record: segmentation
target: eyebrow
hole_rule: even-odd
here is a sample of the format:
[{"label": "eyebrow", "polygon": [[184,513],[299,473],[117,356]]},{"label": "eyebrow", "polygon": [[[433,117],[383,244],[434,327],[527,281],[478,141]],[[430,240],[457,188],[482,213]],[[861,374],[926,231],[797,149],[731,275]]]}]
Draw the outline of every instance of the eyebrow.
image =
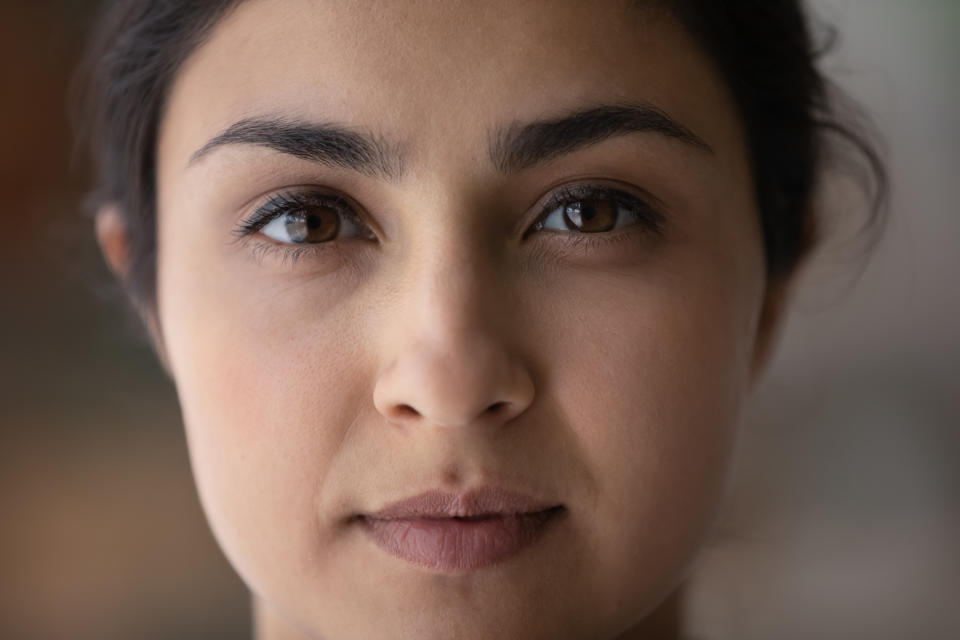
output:
[{"label": "eyebrow", "polygon": [[489,150],[491,159],[502,173],[512,173],[616,136],[637,132],[653,132],[681,142],[711,154],[713,150],[702,138],[658,108],[648,104],[620,104],[600,106],[578,111],[556,118],[524,124],[514,123],[493,137]]},{"label": "eyebrow", "polygon": [[391,148],[376,136],[350,130],[340,125],[308,123],[279,118],[248,118],[235,123],[209,141],[191,156],[187,166],[192,165],[218,147],[235,144],[248,144],[267,148],[313,162],[352,170],[367,175],[391,179],[397,179],[402,172],[402,157],[396,148]]},{"label": "eyebrow", "polygon": [[[513,123],[490,136],[489,155],[494,165],[503,173],[513,173],[616,136],[639,132],[653,132],[681,142],[711,154],[713,150],[703,139],[658,108],[648,104],[600,105],[555,118],[525,123]],[[351,170],[367,175],[393,180],[399,179],[403,172],[404,159],[396,146],[390,146],[377,136],[350,130],[341,125],[304,122],[280,118],[249,118],[238,121],[206,143],[191,156],[187,166],[193,165],[213,150],[226,145],[245,144],[263,147],[310,161]]]}]

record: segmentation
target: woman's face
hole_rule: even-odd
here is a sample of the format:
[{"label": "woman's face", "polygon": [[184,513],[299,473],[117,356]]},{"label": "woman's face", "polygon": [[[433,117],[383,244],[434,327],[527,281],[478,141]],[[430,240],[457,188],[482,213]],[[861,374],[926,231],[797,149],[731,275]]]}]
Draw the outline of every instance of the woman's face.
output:
[{"label": "woman's face", "polygon": [[741,125],[720,76],[673,17],[620,2],[341,2],[310,0],[252,0],[230,13],[179,71],[160,129],[158,303],[162,343],[181,401],[200,496],[216,537],[255,596],[263,627],[327,638],[613,637],[628,631],[678,583],[714,514],[726,473],[738,409],[755,365],[765,284],[762,247]]}]

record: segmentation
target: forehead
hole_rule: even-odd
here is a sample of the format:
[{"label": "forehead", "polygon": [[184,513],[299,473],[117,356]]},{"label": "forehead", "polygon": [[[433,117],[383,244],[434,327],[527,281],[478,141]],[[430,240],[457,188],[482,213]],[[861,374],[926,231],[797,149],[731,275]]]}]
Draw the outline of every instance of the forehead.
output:
[{"label": "forehead", "polygon": [[738,141],[730,126],[736,121],[724,86],[691,38],[668,12],[621,1],[412,1],[398,2],[307,0],[248,0],[229,13],[183,67],[174,86],[161,135],[161,152],[187,159],[207,138],[242,118],[270,114],[361,127],[400,142],[422,156],[444,147],[474,148],[489,141],[490,131],[513,122],[528,121],[590,106],[642,100],[663,109],[721,149]]}]

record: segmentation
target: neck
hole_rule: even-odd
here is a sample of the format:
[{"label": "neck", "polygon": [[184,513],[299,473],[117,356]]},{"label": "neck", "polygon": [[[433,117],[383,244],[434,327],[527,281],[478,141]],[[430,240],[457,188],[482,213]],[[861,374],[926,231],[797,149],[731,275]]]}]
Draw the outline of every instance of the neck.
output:
[{"label": "neck", "polygon": [[[681,631],[683,596],[682,587],[675,591],[640,623],[614,640],[679,640]],[[264,604],[260,598],[253,596],[253,640],[309,640],[309,636],[301,632],[280,616],[270,607]]]},{"label": "neck", "polygon": [[616,640],[680,640],[681,636],[683,615],[683,586],[674,591],[674,592],[636,626],[616,638]]}]

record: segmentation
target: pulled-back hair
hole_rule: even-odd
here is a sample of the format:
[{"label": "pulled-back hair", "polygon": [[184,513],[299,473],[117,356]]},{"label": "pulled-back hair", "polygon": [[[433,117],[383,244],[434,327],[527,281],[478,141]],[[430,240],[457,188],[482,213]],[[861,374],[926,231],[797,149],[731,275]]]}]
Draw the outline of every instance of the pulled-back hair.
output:
[{"label": "pulled-back hair", "polygon": [[[883,163],[865,135],[838,113],[839,96],[816,65],[825,47],[817,48],[802,0],[664,0],[660,2],[676,16],[715,63],[732,94],[745,128],[757,204],[761,220],[768,277],[774,281],[788,277],[817,240],[814,198],[820,178],[828,167],[828,150],[835,141],[844,142],[862,168],[872,221],[877,218],[884,201],[886,181]],[[94,163],[96,184],[91,206],[116,205],[126,223],[130,245],[130,268],[124,284],[142,313],[156,310],[156,153],[158,129],[170,88],[180,67],[222,17],[242,0],[120,0],[108,3],[87,52],[82,121]]]}]

